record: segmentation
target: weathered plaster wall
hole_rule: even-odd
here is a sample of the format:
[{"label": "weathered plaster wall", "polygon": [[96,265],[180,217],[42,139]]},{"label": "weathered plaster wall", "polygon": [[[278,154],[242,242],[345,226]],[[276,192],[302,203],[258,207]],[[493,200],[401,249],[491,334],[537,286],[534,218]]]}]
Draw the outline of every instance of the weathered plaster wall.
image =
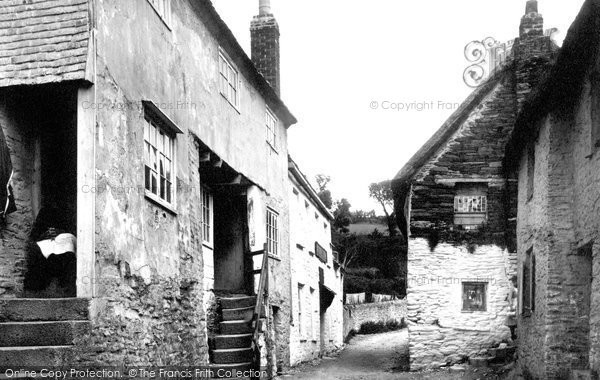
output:
[{"label": "weathered plaster wall", "polygon": [[359,331],[362,324],[369,322],[386,322],[392,320],[400,322],[407,317],[407,300],[405,299],[376,303],[369,303],[353,305],[344,305],[344,337],[346,337],[352,330]]},{"label": "weathered plaster wall", "polygon": [[[407,293],[407,320],[409,325],[411,370],[440,367],[461,361],[468,357],[485,354],[487,349],[495,346],[499,343],[510,341],[510,333],[505,323],[509,305],[506,299],[510,289],[509,282],[510,274],[515,272],[516,257],[510,254],[503,248],[492,245],[478,246],[472,253],[464,246],[441,243],[432,250],[427,240],[422,238],[409,239],[408,264],[409,279]],[[471,312],[462,312],[462,285],[464,281],[487,282],[487,311]]]},{"label": "weathered plaster wall", "polygon": [[[292,269],[291,278],[288,282],[292,290],[292,319],[289,340],[289,346],[292,353],[291,360],[292,365],[319,357],[322,348],[327,352],[339,348],[343,343],[343,295],[342,280],[340,271],[334,267],[331,245],[331,221],[327,219],[323,213],[318,210],[296,181],[290,176],[288,186],[289,190],[291,226],[290,246]],[[336,294],[331,304],[323,316],[319,316],[319,298],[320,294],[319,279],[319,268],[323,268],[325,285]],[[323,263],[315,254],[315,240],[327,251],[327,262]],[[302,321],[298,320],[299,301],[298,292],[298,284],[304,285],[304,298],[302,302]],[[324,324],[324,340],[321,342],[320,329],[320,323]],[[315,290],[310,309],[311,302],[309,292],[310,287]]]},{"label": "weathered plaster wall", "polygon": [[[271,303],[279,306],[286,320],[290,309],[287,195],[287,133],[281,121],[277,124],[278,152],[273,151],[265,141],[265,100],[241,71],[241,106],[237,111],[220,94],[218,88],[218,41],[199,17],[192,2],[172,2],[172,20],[167,27],[146,0],[127,1],[99,0],[97,4],[97,52],[96,103],[88,105],[97,108],[96,163],[96,184],[89,184],[96,192],[96,248],[95,287],[97,308],[92,336],[84,338],[103,348],[97,354],[84,350],[81,360],[143,364],[190,364],[207,363],[207,312],[214,304],[214,297],[207,293],[210,282],[204,282],[205,271],[211,271],[210,263],[204,266],[200,224],[199,165],[197,138],[207,145],[229,165],[265,189],[265,204],[279,213],[281,259],[271,261]],[[142,100],[152,100],[184,132],[176,137],[176,201],[174,213],[146,199],[143,192],[143,120]],[[281,346],[283,363],[289,365],[289,349],[284,341],[276,343]],[[281,336],[288,336],[290,332],[284,329]],[[183,325],[176,329],[176,321]]]}]

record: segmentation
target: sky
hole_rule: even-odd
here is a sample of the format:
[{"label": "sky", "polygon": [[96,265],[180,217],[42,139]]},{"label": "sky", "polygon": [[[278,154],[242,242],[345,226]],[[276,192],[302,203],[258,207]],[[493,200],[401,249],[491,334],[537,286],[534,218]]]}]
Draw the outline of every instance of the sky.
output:
[{"label": "sky", "polygon": [[[526,0],[432,0],[424,1],[388,0],[271,0],[273,13],[278,21],[281,33],[281,97],[300,122],[288,130],[289,152],[309,179],[320,173],[331,176],[330,188],[335,199],[348,198],[354,210],[373,210],[382,215],[380,207],[368,197],[368,184],[392,178],[410,158],[434,133],[472,91],[463,81],[463,72],[469,64],[464,55],[465,46],[472,41],[492,37],[499,41],[508,41],[518,36],[520,20],[525,11]],[[258,0],[211,0],[250,57],[250,21],[258,12]],[[557,42],[561,43],[585,0],[539,0],[539,12],[544,16],[544,29],[558,27]]]}]

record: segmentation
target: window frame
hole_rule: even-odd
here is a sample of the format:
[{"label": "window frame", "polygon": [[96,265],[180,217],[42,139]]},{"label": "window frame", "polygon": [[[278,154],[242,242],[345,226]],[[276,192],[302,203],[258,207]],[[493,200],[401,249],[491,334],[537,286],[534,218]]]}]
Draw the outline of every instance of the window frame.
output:
[{"label": "window frame", "polygon": [[[176,205],[176,137],[176,133],[167,129],[155,117],[145,110],[144,115],[144,132],[143,136],[144,142],[144,193],[145,197],[149,199],[170,211],[174,212]],[[160,173],[160,159],[162,156],[170,161],[170,179],[167,179],[165,172],[165,180],[171,183],[171,200],[163,199],[160,194],[162,179]],[[169,156],[165,155],[164,141],[162,147],[159,149],[157,140],[151,142],[150,131],[154,131],[154,137],[156,140],[160,134],[168,140],[169,146]],[[150,177],[149,190],[148,187],[147,169],[156,174],[157,186],[156,195],[152,190],[152,177]],[[157,162],[153,163],[149,161],[153,152],[156,156]],[[148,147],[150,147],[150,154],[147,154]],[[165,197],[168,192],[168,187],[165,191]],[[156,168],[151,168],[156,164]],[[149,132],[147,136],[146,131]]]},{"label": "window frame", "polygon": [[[219,92],[224,99],[239,113],[240,111],[240,91],[241,87],[240,82],[240,72],[226,53],[220,47],[218,62]],[[232,86],[231,78],[229,77],[232,73],[235,75],[234,86]],[[235,92],[235,99],[231,100],[231,93],[232,87]],[[224,74],[223,65],[226,65],[227,69],[227,74]],[[225,85],[227,89],[225,92]]]},{"label": "window frame", "polygon": [[[461,283],[462,290],[461,293],[461,299],[462,303],[461,308],[461,312],[467,313],[480,312],[488,312],[488,294],[489,284],[488,282],[474,281],[465,281]],[[467,308],[465,301],[465,296],[466,296],[465,292],[468,286],[483,286],[483,307],[480,309],[475,309]]]},{"label": "window frame", "polygon": [[[208,187],[204,185],[200,185],[200,198],[201,218],[202,244],[207,247],[212,249],[214,246],[214,198],[212,192]],[[205,220],[208,215],[208,222]],[[208,239],[206,239],[206,235],[208,235]],[[207,206],[206,201],[209,201]],[[208,234],[206,233],[208,228]]]},{"label": "window frame", "polygon": [[[468,231],[473,230],[477,230],[488,221],[489,203],[488,197],[489,185],[486,183],[469,183],[457,182],[455,185],[455,193],[453,201],[453,215],[454,219],[453,224],[460,228]],[[478,208],[475,212],[473,204],[476,204]],[[470,219],[474,220],[461,221],[463,219]],[[466,209],[465,205],[472,205]],[[473,222],[478,221],[474,224],[465,222]]]},{"label": "window frame", "polygon": [[266,210],[266,246],[268,255],[278,258],[280,257],[279,250],[280,246],[279,225],[279,214],[274,210],[268,207]]},{"label": "window frame", "polygon": [[154,11],[159,17],[168,29],[171,30],[172,15],[171,2],[170,0],[146,0],[151,6]]},{"label": "window frame", "polygon": [[[266,141],[273,151],[278,152],[277,141],[277,132],[278,120],[274,113],[267,107],[265,113]],[[272,123],[272,127],[270,126],[270,122]]]},{"label": "window frame", "polygon": [[302,341],[306,341],[305,332],[303,317],[303,312],[304,306],[303,308],[304,300],[303,302],[304,291],[305,285],[300,283],[297,284],[298,304],[298,328],[299,340]]}]

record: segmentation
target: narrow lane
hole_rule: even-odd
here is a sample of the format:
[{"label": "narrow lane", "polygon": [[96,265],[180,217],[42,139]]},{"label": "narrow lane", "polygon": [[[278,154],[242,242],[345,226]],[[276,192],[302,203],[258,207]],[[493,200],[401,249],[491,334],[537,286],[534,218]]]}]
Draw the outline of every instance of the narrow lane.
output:
[{"label": "narrow lane", "polygon": [[317,366],[303,365],[293,370],[290,374],[279,377],[280,380],[405,380],[436,380],[440,379],[449,380],[465,379],[469,380],[490,379],[499,379],[505,377],[497,375],[492,369],[470,368],[464,365],[462,370],[448,368],[436,371],[414,372],[402,372],[401,369],[407,364],[408,356],[408,329],[400,331],[370,335],[356,335],[337,358],[324,358]]}]

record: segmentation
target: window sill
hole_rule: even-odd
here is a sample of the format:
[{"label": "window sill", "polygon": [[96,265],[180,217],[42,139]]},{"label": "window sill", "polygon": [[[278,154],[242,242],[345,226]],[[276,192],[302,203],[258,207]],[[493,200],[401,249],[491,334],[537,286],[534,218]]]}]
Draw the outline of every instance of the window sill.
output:
[{"label": "window sill", "polygon": [[202,242],[202,246],[211,250],[214,250],[214,248],[212,244],[207,242]]},{"label": "window sill", "polygon": [[281,258],[280,257],[269,253],[268,256],[269,258],[280,262],[281,260]]},{"label": "window sill", "polygon": [[478,313],[487,313],[487,310],[461,310],[461,313],[469,314]]},{"label": "window sill", "polygon": [[145,191],[145,198],[152,203],[168,212],[173,216],[177,216],[177,213],[174,206],[163,201],[156,197],[154,194],[150,193],[146,190]]}]

